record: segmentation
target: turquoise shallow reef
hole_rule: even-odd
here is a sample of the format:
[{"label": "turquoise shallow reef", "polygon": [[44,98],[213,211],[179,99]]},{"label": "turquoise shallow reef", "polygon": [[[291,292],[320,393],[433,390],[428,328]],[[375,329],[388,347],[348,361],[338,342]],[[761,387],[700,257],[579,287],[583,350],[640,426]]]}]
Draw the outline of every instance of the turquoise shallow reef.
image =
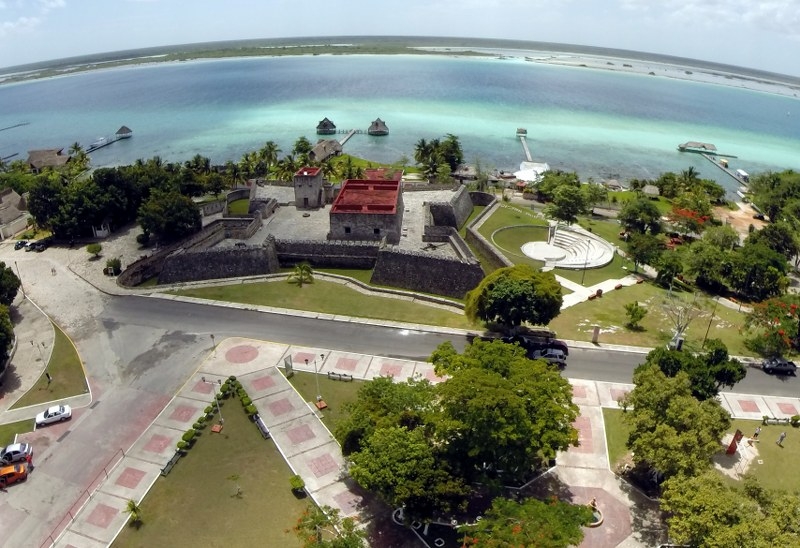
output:
[{"label": "turquoise shallow reef", "polygon": [[157,155],[168,161],[184,161],[199,153],[220,164],[273,140],[286,152],[300,135],[316,141],[315,125],[326,116],[341,129],[365,129],[378,117],[386,121],[391,133],[384,137],[356,136],[345,145],[346,152],[384,163],[412,157],[416,141],[454,134],[460,137],[467,162],[479,159],[484,167],[516,171],[524,153],[515,136],[518,127],[526,127],[534,159],[596,179],[610,178],[653,177],[666,170],[678,171],[691,166],[735,191],[735,183],[697,155],[678,153],[677,144],[690,140],[714,143],[720,151],[738,156],[732,166],[753,173],[770,169],[800,168],[800,103],[798,99],[730,87],[653,76],[530,62],[523,57],[470,57],[395,55],[323,55],[313,56],[219,59],[122,67],[0,86],[0,128],[23,124],[0,132],[0,157],[25,157],[29,149],[65,147],[79,141],[84,147],[126,125],[134,131],[134,138],[116,143],[91,154],[94,166],[120,165]]}]

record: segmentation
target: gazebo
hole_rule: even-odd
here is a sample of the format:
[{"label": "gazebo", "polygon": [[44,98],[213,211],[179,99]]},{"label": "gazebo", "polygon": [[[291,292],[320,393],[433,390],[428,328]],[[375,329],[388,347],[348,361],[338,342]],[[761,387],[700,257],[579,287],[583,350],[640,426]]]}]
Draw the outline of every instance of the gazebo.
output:
[{"label": "gazebo", "polygon": [[336,133],[336,127],[334,123],[326,117],[320,121],[316,128],[316,133],[320,135],[328,135]]},{"label": "gazebo", "polygon": [[388,135],[389,130],[384,121],[378,118],[374,121],[373,121],[368,130],[368,135],[381,136]]}]

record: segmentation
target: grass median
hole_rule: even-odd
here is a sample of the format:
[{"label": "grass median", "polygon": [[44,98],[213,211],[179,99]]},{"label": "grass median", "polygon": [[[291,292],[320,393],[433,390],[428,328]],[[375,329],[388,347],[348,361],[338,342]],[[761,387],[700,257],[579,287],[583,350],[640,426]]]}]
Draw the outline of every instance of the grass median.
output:
[{"label": "grass median", "polygon": [[[49,361],[45,370],[31,389],[12,405],[12,409],[54,401],[69,397],[86,393],[88,389],[85,375],[78,352],[72,342],[60,328],[53,323],[55,334],[53,350]],[[52,381],[48,381],[45,373],[49,373]]]},{"label": "grass median", "polygon": [[177,290],[169,292],[178,295],[205,299],[316,312],[335,315],[352,316],[372,319],[469,329],[471,325],[464,315],[404,299],[368,295],[339,283],[318,280],[300,287],[282,280],[274,281]]},{"label": "grass median", "polygon": [[141,527],[125,526],[112,546],[119,547],[164,546],[283,546],[288,547],[301,546],[292,529],[310,499],[298,499],[292,494],[289,479],[292,473],[272,440],[264,440],[258,430],[247,417],[238,401],[229,399],[223,409],[225,423],[223,431],[217,435],[206,428],[186,456],[182,457],[167,477],[159,477],[141,504],[142,522]]}]

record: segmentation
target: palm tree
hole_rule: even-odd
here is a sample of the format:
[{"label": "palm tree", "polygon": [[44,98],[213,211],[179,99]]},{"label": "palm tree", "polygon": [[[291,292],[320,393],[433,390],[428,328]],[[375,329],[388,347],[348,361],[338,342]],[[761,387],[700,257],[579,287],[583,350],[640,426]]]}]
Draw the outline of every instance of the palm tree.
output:
[{"label": "palm tree", "polygon": [[415,146],[414,158],[416,162],[421,165],[425,163],[426,160],[430,154],[430,147],[424,138],[418,141]]},{"label": "palm tree", "polygon": [[68,148],[68,153],[73,156],[78,154],[79,152],[83,152],[83,149],[79,142],[75,142]]},{"label": "palm tree", "polygon": [[242,173],[239,166],[234,161],[229,160],[225,163],[224,170],[228,183],[231,188],[235,188],[242,179]]},{"label": "palm tree", "polygon": [[131,523],[137,525],[142,523],[142,514],[141,509],[137,502],[133,499],[129,499],[126,506],[125,513],[128,513],[130,515]]},{"label": "palm tree", "polygon": [[313,283],[313,270],[308,262],[303,262],[296,265],[293,272],[288,276],[287,281],[290,283],[294,283],[301,287],[305,284]]},{"label": "palm tree", "polygon": [[286,156],[278,162],[276,174],[279,180],[287,181],[291,181],[298,170],[300,166],[292,154]]},{"label": "palm tree", "polygon": [[278,159],[278,154],[282,151],[275,142],[270,140],[266,142],[264,146],[258,151],[259,156],[266,166],[266,172],[265,176],[268,177],[273,168],[276,164]]},{"label": "palm tree", "polygon": [[321,170],[324,178],[330,181],[338,178],[339,174],[339,170],[337,165],[330,157],[320,164]]}]

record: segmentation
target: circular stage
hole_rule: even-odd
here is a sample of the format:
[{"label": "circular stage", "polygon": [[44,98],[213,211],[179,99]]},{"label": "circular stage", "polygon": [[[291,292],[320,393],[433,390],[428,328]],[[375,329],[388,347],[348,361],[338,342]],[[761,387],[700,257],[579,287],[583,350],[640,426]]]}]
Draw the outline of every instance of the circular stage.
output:
[{"label": "circular stage", "polygon": [[547,262],[558,261],[562,260],[568,255],[565,249],[552,245],[542,241],[537,241],[535,242],[528,242],[521,247],[521,251],[530,258]]}]

